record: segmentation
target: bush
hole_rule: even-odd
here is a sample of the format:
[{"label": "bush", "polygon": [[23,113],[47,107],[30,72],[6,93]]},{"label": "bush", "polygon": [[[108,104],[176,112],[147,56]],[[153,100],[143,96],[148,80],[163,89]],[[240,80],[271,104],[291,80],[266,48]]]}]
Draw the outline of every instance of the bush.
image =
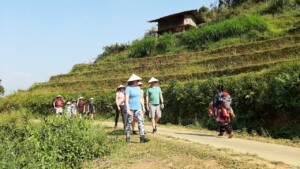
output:
[{"label": "bush", "polygon": [[128,44],[121,44],[115,43],[117,44],[113,44],[108,46],[104,46],[103,48],[104,52],[102,54],[98,55],[98,56],[95,61],[95,63],[99,61],[99,60],[108,56],[114,55],[119,53],[129,48],[130,45]]},{"label": "bush", "polygon": [[136,58],[140,58],[150,56],[154,53],[155,50],[156,40],[155,38],[147,37],[146,37],[141,40],[137,40],[133,42],[130,48],[130,52],[129,57]]},{"label": "bush", "polygon": [[267,12],[275,14],[274,13],[280,12],[287,6],[288,6],[292,5],[292,1],[290,0],[271,0],[270,4],[267,10]]},{"label": "bush", "polygon": [[247,33],[254,30],[261,32],[268,30],[269,26],[267,22],[262,18],[258,16],[253,16],[245,17],[247,16],[244,16],[240,17],[234,17],[230,19],[217,23],[209,25],[206,25],[197,29],[192,29],[183,34],[182,35],[179,40],[180,45],[185,46],[187,49],[192,50],[198,50],[206,46],[208,42],[213,42],[221,40],[219,39],[234,37],[238,37]]},{"label": "bush", "polygon": [[250,131],[262,131],[261,134],[266,134],[266,129],[270,132],[269,134],[275,137],[279,137],[292,138],[296,136],[296,133],[300,131],[300,127],[291,128],[290,126],[299,126],[300,120],[299,108],[300,100],[300,69],[299,71],[300,62],[279,67],[260,73],[250,73],[245,76],[240,76],[216,79],[209,79],[203,82],[195,81],[189,82],[183,85],[176,81],[169,84],[164,91],[164,95],[166,106],[164,113],[164,117],[161,119],[164,124],[170,122],[180,124],[200,123],[204,127],[211,129],[217,129],[217,124],[213,118],[209,118],[207,114],[208,105],[215,93],[215,87],[219,84],[224,84],[226,89],[230,93],[233,98],[235,111],[237,116],[233,121],[234,128],[239,130],[246,128]]},{"label": "bush", "polygon": [[175,38],[172,34],[168,33],[166,33],[164,34],[158,38],[156,46],[156,49],[157,53],[162,54],[164,54],[170,51],[171,51],[172,47],[173,49],[175,45]]},{"label": "bush", "polygon": [[[71,119],[64,117],[59,118],[53,117],[49,117],[39,124],[27,123],[24,119],[22,124],[10,122],[2,122],[0,125],[0,162],[1,168],[80,168],[83,162],[104,156],[109,154],[113,148],[102,128],[98,126],[95,126],[87,120],[75,118]],[[23,116],[19,116],[20,120]]]}]

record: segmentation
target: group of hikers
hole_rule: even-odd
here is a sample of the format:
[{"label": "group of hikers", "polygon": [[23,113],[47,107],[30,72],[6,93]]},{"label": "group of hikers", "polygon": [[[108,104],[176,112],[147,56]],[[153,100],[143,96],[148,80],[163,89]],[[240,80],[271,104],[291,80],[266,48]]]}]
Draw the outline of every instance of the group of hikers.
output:
[{"label": "group of hikers", "polygon": [[[118,127],[119,116],[121,115],[123,124],[123,129],[125,130],[126,138],[126,142],[130,144],[130,134],[132,128],[132,134],[137,135],[135,128],[136,120],[138,124],[140,139],[140,143],[145,143],[151,141],[144,136],[146,133],[144,125],[144,119],[146,111],[149,112],[149,117],[151,120],[153,130],[152,133],[157,132],[157,124],[162,116],[162,111],[164,108],[164,101],[161,88],[157,85],[159,80],[153,77],[147,82],[150,84],[146,91],[145,101],[144,96],[144,92],[141,88],[143,84],[140,77],[134,74],[129,78],[126,87],[122,85],[118,86],[115,101],[116,115],[114,128]],[[232,107],[232,99],[229,93],[225,91],[223,85],[217,85],[217,93],[213,100],[209,105],[209,116],[215,116],[217,122],[220,124],[218,136],[223,136],[227,132],[229,138],[233,138],[233,130],[230,124],[230,119],[235,117]],[[85,111],[85,102],[83,97],[79,97],[79,100],[67,101],[67,116],[77,116],[77,110],[81,118]],[[62,115],[64,99],[61,95],[58,95],[53,103],[55,109],[56,115]],[[96,111],[94,102],[94,98],[90,98],[87,113],[90,118],[93,119],[93,115]]]},{"label": "group of hikers", "polygon": [[144,92],[141,88],[143,84],[140,77],[132,73],[132,76],[128,79],[127,83],[127,87],[121,85],[117,88],[116,99],[116,108],[115,129],[118,124],[119,114],[123,115],[122,116],[123,127],[125,131],[126,135],[126,142],[130,144],[130,133],[132,127],[133,134],[137,134],[135,130],[134,131],[136,121],[138,122],[138,126],[140,137],[140,143],[144,143],[149,141],[149,139],[145,137],[144,119],[144,115],[148,110],[149,114],[149,118],[151,119],[153,129],[152,133],[156,133],[157,129],[156,123],[160,120],[161,116],[162,109],[164,108],[164,102],[161,88],[157,84],[159,80],[153,77],[147,82],[151,85],[146,89],[146,105],[145,107]]},{"label": "group of hikers", "polygon": [[[77,116],[77,111],[80,117],[81,118],[85,113],[90,117],[88,118],[93,119],[93,115],[95,114],[96,110],[94,100],[94,98],[90,98],[87,108],[87,113],[86,110],[86,102],[84,101],[84,97],[80,97],[76,100],[68,101],[66,104],[67,116],[72,117]],[[64,98],[60,95],[58,95],[54,101],[53,104],[54,110],[57,116],[62,115],[63,111],[63,105],[65,102]]]}]

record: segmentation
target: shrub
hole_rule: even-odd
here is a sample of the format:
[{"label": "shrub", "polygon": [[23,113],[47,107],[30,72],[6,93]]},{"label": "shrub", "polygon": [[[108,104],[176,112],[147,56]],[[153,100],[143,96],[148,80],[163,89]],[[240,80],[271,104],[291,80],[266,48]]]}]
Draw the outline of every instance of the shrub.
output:
[{"label": "shrub", "polygon": [[262,18],[258,16],[253,16],[245,17],[247,16],[243,16],[239,17],[234,17],[230,19],[217,23],[209,25],[206,25],[197,29],[192,29],[183,34],[182,35],[179,40],[180,45],[185,46],[187,49],[192,50],[198,50],[204,47],[206,47],[207,42],[214,42],[224,38],[234,37],[238,37],[247,33],[254,30],[261,32],[268,30],[269,26],[267,22]]},{"label": "shrub", "polygon": [[90,160],[101,157],[110,153],[113,145],[108,143],[109,141],[102,128],[94,125],[88,121],[83,119],[71,119],[64,117],[59,118],[53,117],[48,117],[41,124],[27,123],[22,123],[24,124],[9,122],[0,124],[0,165],[4,168],[79,168],[84,161]]},{"label": "shrub", "polygon": [[292,3],[292,1],[290,0],[271,0],[271,1],[267,10],[267,12],[272,13],[280,12],[287,6],[291,5]]},{"label": "shrub", "polygon": [[117,44],[113,44],[108,46],[104,46],[103,48],[104,52],[102,54],[98,55],[98,56],[95,61],[95,63],[99,61],[99,60],[108,56],[114,55],[119,53],[129,48],[130,45],[128,44],[121,44],[115,43]]},{"label": "shrub", "polygon": [[160,54],[164,54],[168,52],[173,48],[174,48],[175,44],[175,38],[172,34],[168,33],[166,33],[164,34],[158,38],[156,46],[156,51]]},{"label": "shrub", "polygon": [[[209,79],[205,81],[195,81],[189,82],[183,85],[176,81],[169,84],[164,91],[164,95],[166,106],[164,113],[164,117],[161,119],[164,124],[170,122],[174,123],[189,124],[197,122],[210,129],[216,129],[217,125],[213,118],[209,118],[207,114],[208,105],[215,93],[215,87],[219,84],[224,84],[226,89],[230,93],[233,98],[235,111],[237,116],[233,121],[234,128],[239,130],[246,128],[250,131],[261,131],[261,134],[265,135],[269,134],[275,137],[280,137],[291,138],[295,137],[300,130],[300,127],[289,127],[292,126],[299,126],[300,118],[299,112],[300,96],[300,76],[299,63],[294,63],[279,67],[260,73],[250,73],[245,76],[240,76],[215,79]],[[270,133],[263,132],[268,130]]]},{"label": "shrub", "polygon": [[156,39],[154,38],[148,37],[146,37],[140,40],[133,41],[133,42],[130,48],[130,52],[129,56],[133,58],[140,58],[148,56],[151,56],[154,52],[155,51]]}]

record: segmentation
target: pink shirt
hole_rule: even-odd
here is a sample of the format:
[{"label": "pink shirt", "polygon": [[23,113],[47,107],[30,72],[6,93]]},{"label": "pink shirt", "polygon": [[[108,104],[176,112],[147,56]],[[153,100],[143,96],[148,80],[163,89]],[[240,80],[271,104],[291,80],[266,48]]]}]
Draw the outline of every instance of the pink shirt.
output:
[{"label": "pink shirt", "polygon": [[124,93],[122,92],[118,92],[116,93],[118,105],[124,105],[125,97]]}]

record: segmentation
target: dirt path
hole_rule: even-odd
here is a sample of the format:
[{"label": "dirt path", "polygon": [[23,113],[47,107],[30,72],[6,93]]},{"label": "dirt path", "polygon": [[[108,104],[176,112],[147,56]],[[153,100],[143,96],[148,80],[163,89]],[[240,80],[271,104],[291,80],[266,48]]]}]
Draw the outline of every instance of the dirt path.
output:
[{"label": "dirt path", "polygon": [[[218,148],[226,148],[231,149],[237,152],[254,154],[262,158],[273,161],[280,161],[290,165],[300,167],[300,148],[296,148],[292,147],[273,144],[247,140],[236,138],[229,139],[226,137],[220,137],[212,135],[195,132],[184,130],[166,129],[168,128],[159,127],[157,133],[166,136],[170,136],[176,138],[184,139],[192,142],[197,143],[209,145]],[[111,122],[100,122],[104,125],[111,127],[115,124]],[[152,128],[149,126],[146,126],[146,130],[149,134]]]}]

